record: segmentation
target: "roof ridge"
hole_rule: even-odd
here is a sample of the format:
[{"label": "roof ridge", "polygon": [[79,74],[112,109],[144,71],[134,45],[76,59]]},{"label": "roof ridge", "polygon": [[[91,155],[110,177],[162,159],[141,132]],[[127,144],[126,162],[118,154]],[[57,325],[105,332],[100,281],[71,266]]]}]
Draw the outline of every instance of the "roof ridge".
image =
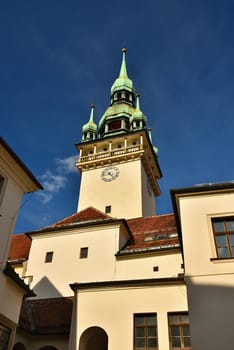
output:
[{"label": "roof ridge", "polygon": [[174,216],[176,215],[172,212],[173,213],[164,214],[154,215],[145,217],[141,217],[131,218],[127,219],[128,222],[132,220],[146,220],[154,218],[155,220],[155,218],[159,218],[165,216]]},{"label": "roof ridge", "polygon": [[[74,223],[73,219],[75,220],[77,216],[78,218],[84,213],[89,211],[90,210],[95,213],[100,215],[103,217],[102,220],[109,219],[113,219],[113,217],[92,206],[90,206],[88,207],[83,209],[78,212],[77,212],[58,221],[53,224],[46,227],[47,228],[52,228],[61,225],[70,223]],[[84,222],[89,221],[95,221],[99,220],[97,218],[93,218],[93,220],[90,216],[90,218],[85,220],[80,220]],[[69,219],[69,223],[68,221]]]}]

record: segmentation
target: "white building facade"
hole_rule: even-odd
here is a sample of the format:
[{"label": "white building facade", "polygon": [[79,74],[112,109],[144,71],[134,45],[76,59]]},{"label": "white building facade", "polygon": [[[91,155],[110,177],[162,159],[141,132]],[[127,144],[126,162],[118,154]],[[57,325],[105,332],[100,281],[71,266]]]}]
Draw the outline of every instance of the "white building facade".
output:
[{"label": "white building facade", "polygon": [[[140,108],[139,96],[135,92],[132,80],[128,77],[126,65],[126,50],[123,48],[120,72],[111,89],[110,104],[97,125],[94,121],[94,106],[92,106],[89,121],[82,127],[82,141],[76,145],[79,154],[76,165],[81,174],[81,182],[77,213],[70,216],[48,227],[19,236],[30,249],[18,253],[18,257],[24,257],[24,264],[17,264],[17,270],[37,295],[24,301],[14,350],[115,350],[119,349],[152,350],[231,349],[232,299],[232,285],[234,242],[233,184],[227,184],[172,190],[171,193],[175,214],[156,215],[155,199],[160,193],[158,181],[162,175],[159,164],[157,148],[152,144],[150,131],[147,127],[147,119]],[[9,260],[13,260],[17,243],[16,237],[12,244]],[[215,327],[222,331],[215,334]]]},{"label": "white building facade", "polygon": [[42,188],[40,184],[25,165],[10,147],[2,137],[0,137],[0,233],[0,320],[0,349],[11,349],[13,344],[16,328],[18,324],[19,317],[22,301],[25,295],[30,296],[34,295],[27,285],[23,282],[8,263],[8,254],[11,242],[11,238],[17,217],[22,196],[25,193],[32,192]]}]

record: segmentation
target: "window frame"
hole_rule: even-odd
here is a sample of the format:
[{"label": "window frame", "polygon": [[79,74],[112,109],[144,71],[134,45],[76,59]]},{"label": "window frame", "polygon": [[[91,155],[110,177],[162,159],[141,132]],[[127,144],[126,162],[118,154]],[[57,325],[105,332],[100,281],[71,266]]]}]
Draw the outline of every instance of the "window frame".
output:
[{"label": "window frame", "polygon": [[[168,326],[169,338],[170,350],[192,350],[191,341],[190,327],[189,316],[188,312],[172,312],[168,313]],[[182,346],[178,347],[172,345],[172,340],[173,336],[175,338],[176,337],[180,339],[180,343],[181,345]],[[171,333],[171,328],[172,326],[177,327],[179,327],[179,335],[174,336]],[[173,316],[178,316],[179,318],[179,323],[174,323],[170,321],[170,317],[172,317]],[[189,337],[188,335],[184,335],[183,331],[183,327],[185,326],[189,326]],[[190,340],[190,346],[185,346],[184,344],[184,340],[185,338],[189,338]],[[184,323],[182,319],[183,316],[187,316],[188,318],[188,323]]]},{"label": "window frame", "polygon": [[[227,223],[229,221],[234,221],[234,216],[229,216],[231,215],[227,216],[217,217],[212,217],[211,220],[212,230],[216,253],[216,259],[220,260],[221,259],[234,259],[234,245],[231,244],[230,237],[232,234],[234,237],[234,229],[232,230],[228,230]],[[226,238],[227,246],[219,247],[217,240],[217,236],[218,238],[220,236],[225,236]],[[223,223],[224,227],[224,231],[215,231],[215,226],[214,226],[216,222],[221,223]],[[228,250],[228,256],[223,256],[219,251],[220,248],[227,248]],[[233,246],[233,251],[232,253],[232,248]]]},{"label": "window frame", "polygon": [[[135,313],[133,316],[133,321],[134,341],[134,350],[158,350],[158,334],[157,317],[157,313],[155,312],[151,312],[153,313]],[[148,324],[145,319],[144,321],[144,324],[142,325],[137,325],[136,322],[136,318],[139,317],[143,317],[146,319],[148,317],[155,317],[155,324]],[[144,347],[137,347],[136,342],[137,338],[140,339],[144,339],[145,345]],[[148,346],[148,342],[149,338],[151,339],[155,339],[156,343],[156,345],[155,347],[151,346]],[[150,328],[155,328],[156,332],[155,331],[155,336],[150,336],[148,333],[148,329]],[[144,336],[140,337],[141,336],[137,336],[137,329],[141,329],[139,328],[144,329]]]},{"label": "window frame", "polygon": [[50,251],[46,252],[45,256],[44,263],[52,263],[53,259],[54,253],[53,251]]},{"label": "window frame", "polygon": [[105,205],[105,214],[110,214],[111,213],[111,209],[112,209],[111,205],[107,205],[106,207]]},{"label": "window frame", "polygon": [[87,259],[88,257],[88,247],[81,247],[80,250],[79,258],[82,259]]}]

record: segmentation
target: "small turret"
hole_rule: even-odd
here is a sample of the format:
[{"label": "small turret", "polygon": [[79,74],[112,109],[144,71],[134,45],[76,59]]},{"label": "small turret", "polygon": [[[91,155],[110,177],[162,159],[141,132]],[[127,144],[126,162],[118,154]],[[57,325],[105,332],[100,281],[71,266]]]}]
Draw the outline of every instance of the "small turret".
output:
[{"label": "small turret", "polygon": [[84,124],[84,125],[82,129],[82,142],[93,140],[95,140],[97,136],[97,126],[94,122],[94,109],[95,107],[92,103],[91,107],[90,118],[88,122],[89,123]]},{"label": "small turret", "polygon": [[152,141],[152,137],[151,128],[148,128],[148,133],[151,143],[153,147],[154,152],[156,156],[157,158],[158,156],[158,148],[157,147],[153,145]]},{"label": "small turret", "polygon": [[139,100],[140,96],[138,92],[136,95],[136,109],[134,113],[132,115],[130,119],[131,130],[133,131],[143,129],[146,127],[147,119],[146,117],[140,109],[140,102]]}]

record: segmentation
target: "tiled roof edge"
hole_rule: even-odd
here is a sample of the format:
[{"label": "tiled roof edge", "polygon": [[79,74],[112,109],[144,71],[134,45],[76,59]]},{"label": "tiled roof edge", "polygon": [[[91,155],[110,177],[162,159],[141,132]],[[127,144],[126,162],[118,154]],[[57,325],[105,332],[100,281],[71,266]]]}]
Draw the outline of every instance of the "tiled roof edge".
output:
[{"label": "tiled roof edge", "polygon": [[146,286],[162,284],[180,283],[184,283],[184,275],[182,274],[178,274],[178,276],[174,277],[161,278],[153,279],[130,280],[108,281],[95,282],[79,283],[73,283],[69,285],[71,289],[75,292],[80,290],[89,289],[100,288],[104,287],[109,288],[107,287],[112,287],[141,286]]},{"label": "tiled roof edge", "polygon": [[42,186],[36,178],[29,169],[17,155],[13,150],[7,143],[3,138],[3,137],[0,136],[0,143],[6,150],[16,162],[24,171],[31,179],[38,188],[42,190],[43,188]]},{"label": "tiled roof edge", "polygon": [[123,251],[125,250],[120,251],[115,254],[118,258],[119,257],[127,255],[131,255],[148,254],[158,252],[164,252],[174,250],[180,250],[181,247],[179,243],[177,244],[165,246],[161,246],[142,248],[130,249]]},{"label": "tiled roof edge", "polygon": [[25,295],[25,296],[30,297],[36,296],[36,294],[30,289],[28,285],[24,283],[24,282],[14,270],[11,266],[10,263],[7,262],[6,266],[4,270],[4,273],[9,277],[20,287],[26,292]]}]

